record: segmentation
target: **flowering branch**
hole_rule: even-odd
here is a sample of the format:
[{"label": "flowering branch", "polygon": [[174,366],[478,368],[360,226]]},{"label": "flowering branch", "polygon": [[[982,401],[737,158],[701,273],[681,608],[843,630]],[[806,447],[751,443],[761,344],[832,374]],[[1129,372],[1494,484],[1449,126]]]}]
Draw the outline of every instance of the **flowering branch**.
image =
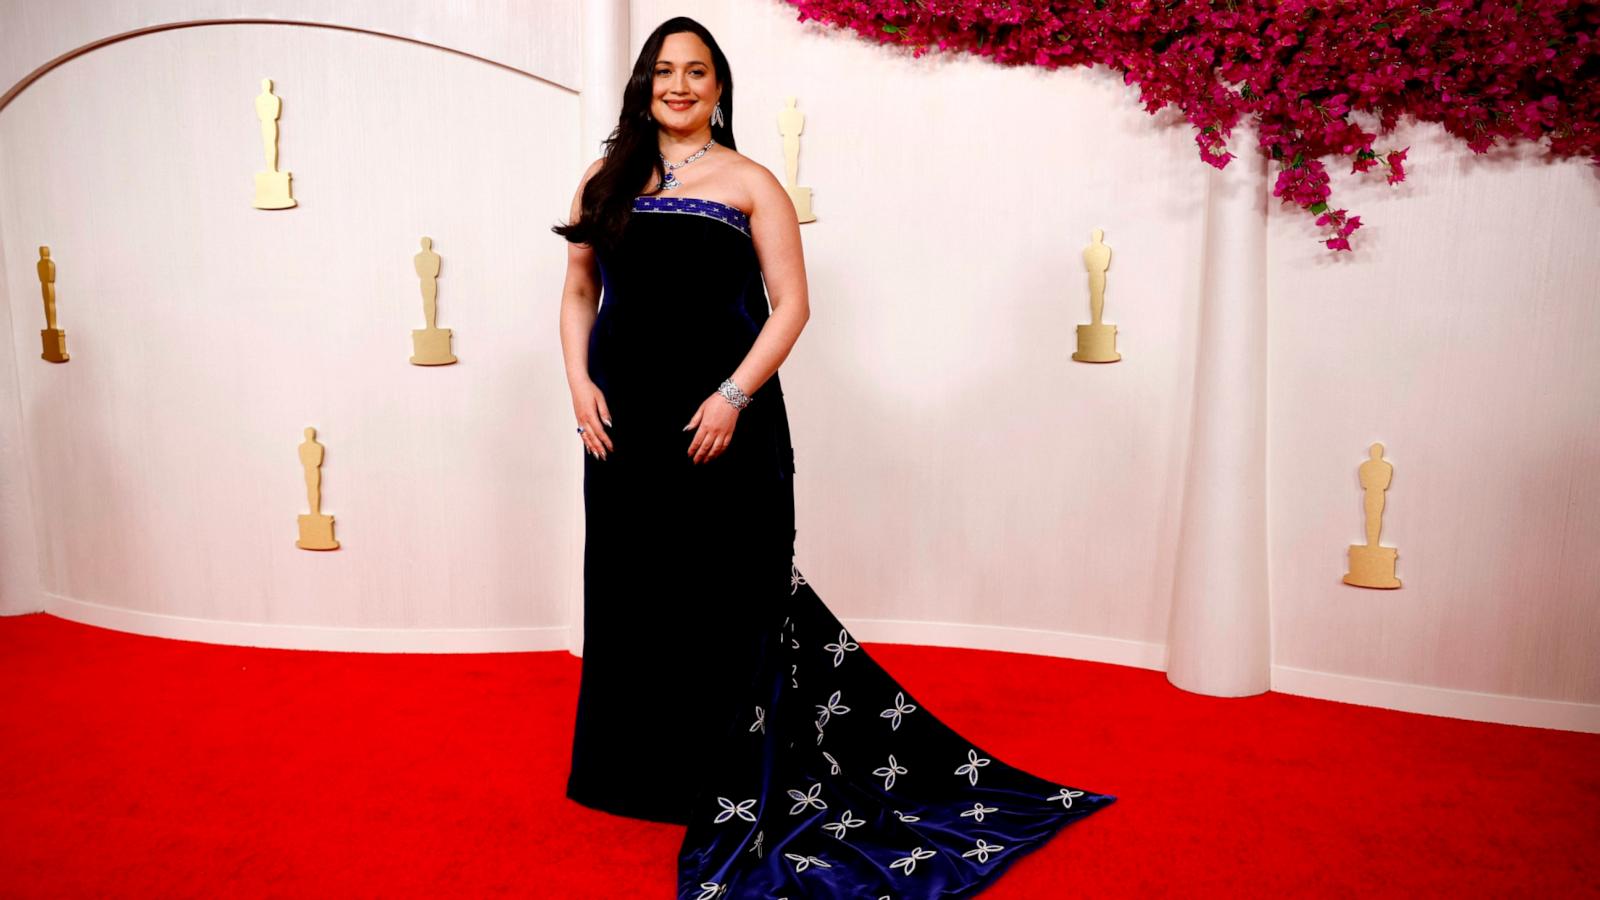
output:
[{"label": "flowering branch", "polygon": [[[983,0],[789,0],[804,19],[850,28],[875,41],[905,45],[918,57],[933,50],[971,53],[1008,65],[1032,64],[1048,68],[1100,65],[1122,72],[1149,113],[1173,106],[1192,124],[1201,159],[1220,169],[1233,158],[1226,141],[1241,120],[1256,126],[1260,150],[1279,166],[1273,194],[1315,216],[1329,250],[1346,250],[1361,218],[1331,207],[1327,158],[1348,158],[1353,174],[1383,167],[1390,185],[1404,180],[1407,148],[1375,150],[1380,134],[1390,134],[1402,116],[1439,124],[1480,155],[1501,141],[1545,140],[1552,156],[1600,158],[1600,4],[1590,0]],[[1356,112],[1378,127],[1370,132],[1354,119]]]}]

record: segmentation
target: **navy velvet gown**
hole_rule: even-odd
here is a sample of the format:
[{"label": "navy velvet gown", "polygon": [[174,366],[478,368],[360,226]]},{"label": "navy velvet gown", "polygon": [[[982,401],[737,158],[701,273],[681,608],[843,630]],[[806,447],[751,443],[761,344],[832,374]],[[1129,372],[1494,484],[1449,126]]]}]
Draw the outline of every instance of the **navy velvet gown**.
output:
[{"label": "navy velvet gown", "polygon": [[678,898],[922,898],[971,896],[1061,828],[1113,802],[1115,798],[1045,780],[1009,766],[945,725],[871,659],[816,595],[794,564],[794,458],[781,383],[776,373],[752,395],[722,456],[695,466],[686,453],[694,433],[682,428],[747,354],[770,310],[745,212],[713,201],[659,194],[637,198],[621,244],[599,258],[604,294],[588,345],[588,372],[608,400],[614,449],[603,462],[585,454],[585,639],[568,796],[596,810],[688,826],[678,860]]}]

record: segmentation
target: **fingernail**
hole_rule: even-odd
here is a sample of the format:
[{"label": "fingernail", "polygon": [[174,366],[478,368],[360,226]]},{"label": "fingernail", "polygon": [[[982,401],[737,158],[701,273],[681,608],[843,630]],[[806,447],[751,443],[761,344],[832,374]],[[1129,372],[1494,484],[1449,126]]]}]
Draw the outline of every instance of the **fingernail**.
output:
[{"label": "fingernail", "polygon": [[613,427],[613,423],[610,418],[606,418],[603,420],[608,427]]},{"label": "fingernail", "polygon": [[690,427],[691,426],[687,425],[683,427],[682,431],[688,431]]}]

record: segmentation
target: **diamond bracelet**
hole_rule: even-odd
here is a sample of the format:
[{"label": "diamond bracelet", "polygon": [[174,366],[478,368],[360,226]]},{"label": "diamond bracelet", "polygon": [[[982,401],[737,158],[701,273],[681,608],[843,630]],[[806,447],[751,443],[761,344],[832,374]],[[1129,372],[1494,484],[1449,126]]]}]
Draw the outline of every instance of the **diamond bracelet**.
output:
[{"label": "diamond bracelet", "polygon": [[718,392],[723,396],[737,409],[743,409],[751,403],[751,398],[744,393],[731,379],[726,379],[719,387]]}]

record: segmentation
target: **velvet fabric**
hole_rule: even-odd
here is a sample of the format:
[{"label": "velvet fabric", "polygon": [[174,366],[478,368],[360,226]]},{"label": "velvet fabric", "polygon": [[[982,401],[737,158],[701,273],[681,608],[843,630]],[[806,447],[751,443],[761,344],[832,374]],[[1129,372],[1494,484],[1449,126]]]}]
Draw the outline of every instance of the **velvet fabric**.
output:
[{"label": "velvet fabric", "polygon": [[770,311],[745,213],[714,201],[664,196],[637,198],[621,244],[600,258],[604,296],[589,342],[589,374],[608,399],[614,448],[603,461],[586,455],[585,644],[568,796],[609,813],[688,825],[679,858],[679,898],[759,897],[924,898],[972,895],[1067,824],[1113,802],[1114,797],[1051,782],[1009,766],[942,723],[878,665],[822,602],[794,563],[794,454],[778,375],[754,392],[722,457],[696,466],[686,453],[694,432],[682,428],[746,354]]}]

